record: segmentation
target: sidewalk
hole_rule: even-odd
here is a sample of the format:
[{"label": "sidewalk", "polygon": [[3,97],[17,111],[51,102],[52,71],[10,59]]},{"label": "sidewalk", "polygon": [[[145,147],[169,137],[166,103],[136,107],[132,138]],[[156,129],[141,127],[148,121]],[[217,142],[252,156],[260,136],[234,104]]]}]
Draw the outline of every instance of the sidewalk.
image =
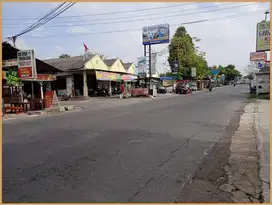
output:
[{"label": "sidewalk", "polygon": [[224,185],[224,190],[231,193],[231,197],[232,201],[241,203],[250,202],[260,203],[265,202],[269,202],[269,125],[269,100],[256,100],[255,102],[247,104],[245,107],[244,112],[241,116],[239,127],[232,137],[231,141],[230,152],[229,165],[225,168],[228,174],[228,183]]},{"label": "sidewalk", "polygon": [[270,159],[269,152],[270,148],[269,146],[270,142],[269,140],[270,136],[269,127],[270,120],[269,115],[270,108],[269,107],[270,100],[258,100],[258,103],[255,104],[255,110],[259,110],[258,111],[255,115],[255,126],[257,133],[257,135],[259,142],[258,146],[260,154],[260,177],[262,181],[263,196],[265,202],[269,202],[269,192],[270,186],[269,188],[270,180],[269,172],[270,170]]}]

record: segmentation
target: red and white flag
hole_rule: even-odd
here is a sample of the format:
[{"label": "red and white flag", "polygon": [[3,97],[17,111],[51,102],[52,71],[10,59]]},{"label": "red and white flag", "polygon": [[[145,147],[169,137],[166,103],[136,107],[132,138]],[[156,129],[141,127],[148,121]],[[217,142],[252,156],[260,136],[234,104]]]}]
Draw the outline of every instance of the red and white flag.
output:
[{"label": "red and white flag", "polygon": [[84,47],[84,51],[85,53],[90,49],[85,45],[87,44],[83,43]]}]

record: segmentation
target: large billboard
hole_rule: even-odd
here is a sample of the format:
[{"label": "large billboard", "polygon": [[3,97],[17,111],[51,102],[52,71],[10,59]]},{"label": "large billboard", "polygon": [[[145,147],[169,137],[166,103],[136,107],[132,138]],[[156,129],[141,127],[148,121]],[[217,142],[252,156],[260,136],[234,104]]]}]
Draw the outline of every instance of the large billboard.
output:
[{"label": "large billboard", "polygon": [[256,42],[256,52],[263,51],[270,51],[270,21],[265,21],[257,24]]},{"label": "large billboard", "polygon": [[169,34],[170,36],[169,29],[169,24],[161,24],[159,25],[150,26],[146,27],[143,27],[142,31],[143,45],[161,44],[165,43],[169,43]]}]

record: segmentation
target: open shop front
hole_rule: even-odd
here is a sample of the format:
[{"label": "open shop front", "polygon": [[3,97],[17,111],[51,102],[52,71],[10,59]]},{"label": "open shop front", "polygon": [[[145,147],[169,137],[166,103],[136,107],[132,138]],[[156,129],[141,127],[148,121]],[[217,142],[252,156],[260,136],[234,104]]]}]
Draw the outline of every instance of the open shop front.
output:
[{"label": "open shop front", "polygon": [[131,95],[131,89],[135,87],[135,83],[137,78],[137,76],[124,74],[123,75],[118,73],[109,72],[99,71],[95,71],[96,73],[96,77],[97,85],[98,89],[106,90],[111,95],[115,95],[120,94],[121,86],[122,83],[126,84],[125,85],[125,95],[128,97],[132,96]]},{"label": "open shop front", "polygon": [[2,96],[4,107],[3,111],[6,113],[10,113],[11,112],[16,114],[35,110],[42,110],[44,107],[43,93],[47,90],[51,90],[51,81],[55,80],[54,72],[55,73],[59,72],[59,70],[47,64],[42,61],[35,58],[33,50],[20,51],[20,50],[16,48],[5,42],[2,45],[3,56],[2,75]]},{"label": "open shop front", "polygon": [[10,113],[15,113],[17,114],[26,112],[31,111],[39,110],[43,110],[45,107],[44,93],[51,90],[51,82],[57,78],[53,75],[49,74],[37,74],[36,79],[23,80],[18,77],[18,72],[10,70],[8,71],[2,71],[2,96],[4,104],[4,110],[5,114]]}]

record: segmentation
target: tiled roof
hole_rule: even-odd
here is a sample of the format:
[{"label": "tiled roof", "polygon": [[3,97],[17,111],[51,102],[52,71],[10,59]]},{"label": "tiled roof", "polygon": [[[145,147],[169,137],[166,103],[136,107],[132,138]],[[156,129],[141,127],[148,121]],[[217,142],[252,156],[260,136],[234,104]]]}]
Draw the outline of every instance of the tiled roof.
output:
[{"label": "tiled roof", "polygon": [[127,70],[129,69],[129,67],[133,64],[131,63],[123,63],[124,68]]},{"label": "tiled roof", "polygon": [[43,61],[63,71],[76,70],[83,68],[84,64],[88,61],[94,57],[94,55],[91,55],[85,59],[84,58],[83,56],[77,56],[66,58],[61,58],[49,59]]},{"label": "tiled roof", "polygon": [[114,64],[116,60],[119,60],[117,59],[106,59],[108,60],[104,60],[105,64],[109,67],[110,67]]}]

